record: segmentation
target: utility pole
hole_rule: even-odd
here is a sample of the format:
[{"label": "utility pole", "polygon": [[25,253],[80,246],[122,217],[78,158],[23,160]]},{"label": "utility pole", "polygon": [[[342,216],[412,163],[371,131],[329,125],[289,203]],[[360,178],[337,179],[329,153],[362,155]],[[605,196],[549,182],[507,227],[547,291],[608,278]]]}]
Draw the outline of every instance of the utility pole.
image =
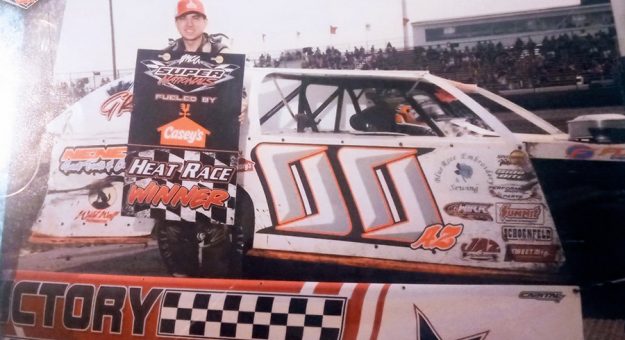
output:
[{"label": "utility pole", "polygon": [[401,0],[402,10],[402,17],[403,37],[403,41],[404,47],[403,45],[404,50],[408,50],[408,23],[409,23],[406,4],[406,0]]},{"label": "utility pole", "polygon": [[625,106],[625,1],[621,0],[611,0],[613,15],[616,31],[616,38],[619,52],[617,81],[620,87],[623,103]]},{"label": "utility pole", "polygon": [[115,81],[118,78],[116,62],[115,38],[114,24],[113,13],[113,9],[112,0],[109,0],[109,9],[110,19],[111,35],[112,51],[113,73],[113,77]]}]

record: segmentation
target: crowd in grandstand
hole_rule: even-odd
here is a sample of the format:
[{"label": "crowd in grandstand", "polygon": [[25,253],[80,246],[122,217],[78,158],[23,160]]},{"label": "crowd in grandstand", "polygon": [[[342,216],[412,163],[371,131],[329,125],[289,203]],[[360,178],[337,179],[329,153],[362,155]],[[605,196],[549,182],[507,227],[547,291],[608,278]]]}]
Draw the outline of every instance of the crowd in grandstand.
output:
[{"label": "crowd in grandstand", "polygon": [[406,51],[399,52],[389,42],[383,50],[372,47],[367,51],[362,47],[342,52],[330,46],[324,51],[309,48],[295,52],[282,53],[279,58],[274,59],[269,55],[262,55],[256,63],[256,67],[280,67],[293,60],[299,60],[301,68],[309,68],[381,70],[408,69],[428,70],[435,74],[448,78],[500,90],[562,85],[573,85],[612,77],[613,65],[617,56],[614,31],[599,32],[582,36],[575,34],[563,34],[556,36],[546,37],[537,43],[530,38],[526,40],[518,38],[512,46],[505,46],[501,43],[480,42],[470,47],[459,48],[451,44],[444,46],[415,47],[411,55],[406,58]]},{"label": "crowd in grandstand", "polygon": [[[442,77],[469,83],[474,83],[493,90],[510,90],[562,85],[588,84],[598,80],[613,79],[614,66],[618,55],[616,48],[615,31],[601,32],[581,36],[576,34],[565,34],[547,37],[538,42],[528,39],[517,39],[512,46],[505,46],[501,43],[487,42],[479,42],[474,45],[461,48],[452,44],[423,47],[419,46],[409,50],[397,50],[390,42],[382,49],[360,47],[342,52],[334,47],[328,47],[324,50],[317,48],[307,48],[282,52],[279,57],[273,58],[268,54],[261,55],[255,62],[255,67],[294,67],[324,69],[395,70],[401,69],[426,70]],[[96,86],[86,77],[58,84],[54,92],[60,103],[70,104],[81,98],[96,88],[110,82],[110,78],[102,76]]]}]

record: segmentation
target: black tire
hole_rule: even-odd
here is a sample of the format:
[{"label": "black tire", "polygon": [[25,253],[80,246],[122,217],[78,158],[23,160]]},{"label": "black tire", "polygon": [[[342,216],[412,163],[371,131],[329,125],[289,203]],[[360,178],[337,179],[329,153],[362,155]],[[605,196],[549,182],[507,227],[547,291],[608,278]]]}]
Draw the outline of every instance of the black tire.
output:
[{"label": "black tire", "polygon": [[212,224],[206,225],[183,222],[160,221],[156,226],[156,235],[161,256],[168,270],[173,276],[184,277],[227,277],[232,273],[231,266],[233,259],[233,244],[230,239],[229,229],[226,225]]}]

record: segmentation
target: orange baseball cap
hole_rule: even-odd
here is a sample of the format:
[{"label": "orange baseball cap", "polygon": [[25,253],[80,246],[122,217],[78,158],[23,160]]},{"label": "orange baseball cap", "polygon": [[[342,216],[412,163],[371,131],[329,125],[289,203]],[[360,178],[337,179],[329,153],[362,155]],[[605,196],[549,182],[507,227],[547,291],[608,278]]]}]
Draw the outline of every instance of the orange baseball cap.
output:
[{"label": "orange baseball cap", "polygon": [[179,0],[177,7],[177,11],[176,18],[184,15],[188,13],[198,13],[206,17],[203,3],[199,0]]}]

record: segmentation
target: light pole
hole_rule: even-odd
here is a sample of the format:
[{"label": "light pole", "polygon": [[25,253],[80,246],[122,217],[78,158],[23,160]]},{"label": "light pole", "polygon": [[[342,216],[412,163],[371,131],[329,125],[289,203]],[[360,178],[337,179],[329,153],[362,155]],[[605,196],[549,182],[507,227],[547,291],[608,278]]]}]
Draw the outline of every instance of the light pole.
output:
[{"label": "light pole", "polygon": [[112,0],[109,0],[109,9],[110,19],[111,35],[112,51],[113,73],[113,77],[115,81],[118,77],[116,64],[116,60],[115,39],[114,24],[113,13],[113,9]]},{"label": "light pole", "polygon": [[615,24],[616,32],[616,37],[618,48],[619,53],[618,66],[617,81],[620,87],[623,103],[625,106],[625,3],[621,0],[611,0],[613,16]]}]

